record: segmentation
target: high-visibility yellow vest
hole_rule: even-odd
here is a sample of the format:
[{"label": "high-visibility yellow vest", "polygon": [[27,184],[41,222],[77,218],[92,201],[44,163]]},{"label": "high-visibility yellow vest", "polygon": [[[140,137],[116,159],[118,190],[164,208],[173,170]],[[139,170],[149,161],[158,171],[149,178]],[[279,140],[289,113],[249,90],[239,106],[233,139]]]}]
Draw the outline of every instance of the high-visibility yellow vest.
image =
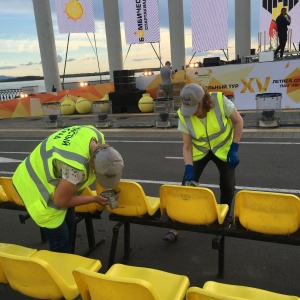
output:
[{"label": "high-visibility yellow vest", "polygon": [[213,104],[213,108],[207,113],[206,122],[206,128],[198,117],[193,115],[189,117],[182,116],[179,108],[178,113],[179,118],[189,131],[189,133],[192,137],[193,151],[193,161],[197,161],[203,158],[211,150],[217,157],[223,161],[227,161],[227,155],[233,139],[233,128],[231,120],[226,117],[224,110],[223,95],[220,91],[216,93],[211,93]]},{"label": "high-visibility yellow vest", "polygon": [[55,228],[61,225],[65,217],[67,209],[55,206],[53,202],[54,192],[61,179],[55,177],[53,165],[53,160],[56,159],[76,169],[83,171],[86,179],[77,189],[78,193],[95,181],[95,175],[92,170],[90,162],[90,143],[92,139],[99,143],[105,143],[104,135],[92,126],[73,126],[61,130],[51,135],[39,144],[29,156],[19,165],[12,178],[15,187],[25,205],[28,212],[32,218],[40,227]]}]

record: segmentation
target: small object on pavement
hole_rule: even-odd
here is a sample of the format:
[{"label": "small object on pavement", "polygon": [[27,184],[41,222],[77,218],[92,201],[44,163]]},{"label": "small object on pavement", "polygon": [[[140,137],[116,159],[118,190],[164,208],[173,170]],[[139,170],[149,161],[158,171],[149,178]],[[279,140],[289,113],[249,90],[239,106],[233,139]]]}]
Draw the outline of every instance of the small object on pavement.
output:
[{"label": "small object on pavement", "polygon": [[118,207],[118,199],[120,191],[119,191],[115,189],[107,189],[109,190],[105,190],[99,195],[101,196],[108,199],[109,203],[108,205],[109,205],[111,209],[114,209]]},{"label": "small object on pavement", "polygon": [[178,234],[176,234],[172,231],[170,231],[163,236],[163,240],[168,242],[171,243],[171,244],[176,242],[178,238]]},{"label": "small object on pavement", "polygon": [[185,186],[187,186],[200,187],[200,184],[194,181],[187,181],[185,184]]}]

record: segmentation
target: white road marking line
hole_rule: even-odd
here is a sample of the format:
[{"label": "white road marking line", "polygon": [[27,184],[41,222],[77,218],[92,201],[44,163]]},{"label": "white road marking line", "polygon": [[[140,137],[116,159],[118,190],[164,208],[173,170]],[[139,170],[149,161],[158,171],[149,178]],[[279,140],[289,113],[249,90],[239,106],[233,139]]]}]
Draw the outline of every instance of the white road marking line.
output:
[{"label": "white road marking line", "polygon": [[[248,190],[259,191],[274,192],[283,193],[296,194],[300,194],[300,190],[292,189],[288,189],[268,188],[258,187],[240,186],[236,186],[236,190]],[[122,180],[127,181],[132,181],[140,183],[149,184],[154,184],[161,185],[166,184],[177,185],[181,185],[181,182],[163,181],[146,180],[134,179],[126,179],[122,178]],[[214,184],[199,184],[203,187],[210,188],[219,188],[219,186]],[[13,172],[1,171],[0,170],[0,175],[13,175]]]},{"label": "white road marking line", "polygon": [[28,155],[32,152],[0,152],[0,154],[24,154]]},{"label": "white road marking line", "polygon": [[[236,186],[236,189],[239,190],[245,190],[264,191],[274,192],[285,193],[296,194],[300,194],[300,190],[292,189],[288,189],[270,188],[258,187],[240,186]],[[157,184],[161,185],[166,184],[177,185],[181,185],[181,182],[161,181],[146,180],[132,179],[122,179],[122,180],[138,182],[138,183],[153,184]],[[203,187],[212,188],[219,188],[219,185],[211,184],[200,184],[202,183],[199,184]]]},{"label": "white road marking line", "polygon": [[[107,139],[108,143],[112,142],[117,143],[155,143],[160,144],[158,143],[167,144],[182,144],[182,141],[172,141],[150,140],[111,140]],[[243,142],[243,141],[239,143],[241,144],[245,144],[262,145],[300,145],[300,142],[260,142],[256,141],[252,142]],[[34,140],[27,140],[9,139],[0,139],[1,142],[40,142],[44,139]]]},{"label": "white road marking line", "polygon": [[22,160],[13,159],[4,157],[0,157],[0,163],[11,163],[22,162]]}]

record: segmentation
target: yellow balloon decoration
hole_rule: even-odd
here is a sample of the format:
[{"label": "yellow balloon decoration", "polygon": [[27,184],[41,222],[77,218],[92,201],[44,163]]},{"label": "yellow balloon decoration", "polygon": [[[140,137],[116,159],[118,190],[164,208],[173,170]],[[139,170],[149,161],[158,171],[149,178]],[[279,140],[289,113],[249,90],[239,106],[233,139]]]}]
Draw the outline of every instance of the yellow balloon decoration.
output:
[{"label": "yellow balloon decoration", "polygon": [[148,113],[153,112],[154,108],[154,103],[153,99],[150,95],[149,93],[144,93],[142,97],[139,101],[138,106],[141,112],[146,113]]},{"label": "yellow balloon decoration", "polygon": [[103,98],[99,100],[107,100],[103,102],[105,103],[101,103],[99,104],[99,108],[100,112],[105,113],[107,113],[109,110],[109,103],[107,102],[109,99],[109,98],[108,94],[105,94]]},{"label": "yellow balloon decoration", "polygon": [[75,111],[75,104],[73,100],[67,97],[61,102],[60,108],[62,113],[62,114],[67,115],[72,115]]},{"label": "yellow balloon decoration", "polygon": [[89,101],[86,99],[82,97],[78,97],[77,101],[76,102],[76,111],[80,114],[85,114],[89,113],[91,109],[91,105],[90,101]]}]

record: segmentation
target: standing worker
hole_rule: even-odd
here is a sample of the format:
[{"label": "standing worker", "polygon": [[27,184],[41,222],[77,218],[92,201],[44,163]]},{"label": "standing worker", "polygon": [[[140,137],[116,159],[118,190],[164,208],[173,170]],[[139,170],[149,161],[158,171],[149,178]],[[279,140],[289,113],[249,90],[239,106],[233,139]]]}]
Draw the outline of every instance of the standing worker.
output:
[{"label": "standing worker", "polygon": [[19,165],[12,178],[13,183],[29,214],[35,222],[44,232],[49,242],[50,251],[71,253],[75,230],[76,215],[74,207],[94,202],[103,206],[108,204],[108,199],[99,195],[93,196],[80,196],[81,192],[97,180],[100,185],[107,189],[116,187],[122,175],[123,159],[117,150],[105,144],[104,135],[92,126],[72,126],[54,133],[40,143],[26,159]]},{"label": "standing worker", "polygon": [[170,61],[166,61],[165,66],[161,68],[160,72],[162,80],[162,84],[163,96],[165,98],[173,98],[173,88],[172,79],[176,78],[175,77],[175,73],[178,71],[177,69],[173,71],[172,71],[171,67],[171,63]]},{"label": "standing worker", "polygon": [[[192,83],[185,86],[180,93],[181,101],[181,107],[178,111],[179,120],[178,129],[182,133],[183,143],[183,157],[185,165],[185,170],[182,185],[187,185],[188,182],[194,181],[198,182],[203,171],[209,161],[213,161],[216,165],[219,171],[220,199],[220,204],[228,204],[230,209],[235,189],[235,169],[239,163],[238,150],[243,128],[243,120],[231,101],[224,96],[222,92],[207,93],[199,84]],[[176,241],[179,233],[175,230],[171,230],[162,238],[166,241],[172,243]]]},{"label": "standing worker", "polygon": [[280,59],[284,58],[283,57],[283,53],[286,45],[287,39],[287,30],[288,30],[287,26],[289,26],[291,22],[291,17],[287,14],[287,10],[286,8],[282,8],[281,10],[281,14],[277,17],[276,21],[278,34],[279,41],[279,45],[275,51],[274,55],[276,59],[276,57],[279,51],[280,51]]}]

